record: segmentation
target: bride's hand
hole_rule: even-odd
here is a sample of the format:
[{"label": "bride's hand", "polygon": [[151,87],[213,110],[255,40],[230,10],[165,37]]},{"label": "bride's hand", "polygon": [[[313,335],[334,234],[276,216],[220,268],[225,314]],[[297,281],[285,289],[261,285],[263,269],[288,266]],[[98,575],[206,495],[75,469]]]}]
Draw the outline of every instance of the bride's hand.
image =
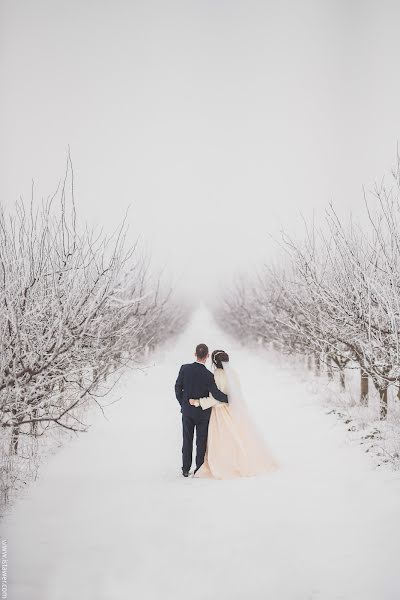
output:
[{"label": "bride's hand", "polygon": [[195,406],[195,402],[197,402],[193,399],[189,399],[189,403],[193,406]]}]

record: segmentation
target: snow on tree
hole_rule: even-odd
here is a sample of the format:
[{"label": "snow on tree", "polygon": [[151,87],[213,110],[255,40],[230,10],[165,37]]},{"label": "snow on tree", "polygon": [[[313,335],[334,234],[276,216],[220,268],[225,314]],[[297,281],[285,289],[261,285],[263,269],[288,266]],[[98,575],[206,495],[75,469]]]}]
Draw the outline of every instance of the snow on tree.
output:
[{"label": "snow on tree", "polygon": [[388,388],[400,388],[399,330],[400,322],[400,225],[399,221],[400,201],[400,168],[398,159],[389,188],[384,182],[372,191],[375,207],[372,211],[366,194],[367,225],[359,226],[350,218],[347,223],[340,219],[331,204],[327,209],[325,223],[306,225],[303,238],[297,241],[284,232],[281,245],[285,255],[281,263],[274,267],[266,265],[260,274],[234,285],[226,292],[218,312],[219,322],[240,338],[272,343],[283,351],[313,356],[317,373],[324,362],[331,377],[333,368],[339,371],[341,387],[345,387],[345,369],[357,365],[360,375],[360,400],[365,406],[368,402],[368,380],[372,381],[380,396],[380,417],[385,420],[388,409]]},{"label": "snow on tree", "polygon": [[[162,284],[160,277],[152,277],[149,263],[137,244],[127,248],[125,220],[111,236],[78,225],[73,190],[73,173],[70,157],[62,184],[54,195],[38,205],[32,199],[28,206],[22,200],[17,202],[13,212],[7,213],[4,208],[0,209],[0,412],[2,460],[1,473],[3,497],[18,477],[18,456],[31,450],[38,439],[56,428],[77,432],[86,430],[84,415],[86,406],[95,402],[100,408],[102,399],[120,371],[141,362],[148,351],[174,334],[186,323],[187,312]],[[26,440],[20,452],[21,440]]]}]

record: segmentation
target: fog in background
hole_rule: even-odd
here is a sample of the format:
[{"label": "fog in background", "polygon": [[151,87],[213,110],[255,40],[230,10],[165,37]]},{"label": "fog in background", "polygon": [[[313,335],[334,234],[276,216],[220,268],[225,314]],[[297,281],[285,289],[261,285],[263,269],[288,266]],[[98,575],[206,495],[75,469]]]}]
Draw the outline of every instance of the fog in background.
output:
[{"label": "fog in background", "polygon": [[262,1],[243,0],[151,1],[3,0],[0,5],[0,200],[10,206],[21,194],[29,200],[33,178],[37,198],[51,194],[63,174],[69,145],[74,166],[76,199],[81,217],[111,230],[123,217],[128,204],[132,237],[141,232],[158,265],[165,265],[176,285],[201,298],[213,293],[234,270],[247,270],[275,253],[269,235],[277,236],[281,226],[295,231],[300,227],[299,212],[321,214],[330,200],[344,214],[350,207],[357,219],[362,209],[362,185],[368,186],[388,172],[395,162],[397,142],[400,138],[399,3],[394,1]]}]

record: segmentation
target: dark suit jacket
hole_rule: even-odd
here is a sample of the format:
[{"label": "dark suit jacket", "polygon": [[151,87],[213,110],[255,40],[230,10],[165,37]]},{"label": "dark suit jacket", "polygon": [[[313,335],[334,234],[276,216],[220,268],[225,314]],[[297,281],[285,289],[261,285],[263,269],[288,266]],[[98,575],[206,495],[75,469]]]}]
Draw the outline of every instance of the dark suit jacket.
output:
[{"label": "dark suit jacket", "polygon": [[189,404],[189,399],[199,399],[207,396],[211,393],[214,398],[222,402],[228,402],[228,396],[220,391],[215,382],[214,376],[203,363],[193,362],[195,363],[187,364],[181,366],[175,386],[175,391],[176,397],[181,406],[181,412],[185,415],[196,418],[200,417],[199,410],[209,418],[212,408],[204,410],[200,407],[194,407]]}]

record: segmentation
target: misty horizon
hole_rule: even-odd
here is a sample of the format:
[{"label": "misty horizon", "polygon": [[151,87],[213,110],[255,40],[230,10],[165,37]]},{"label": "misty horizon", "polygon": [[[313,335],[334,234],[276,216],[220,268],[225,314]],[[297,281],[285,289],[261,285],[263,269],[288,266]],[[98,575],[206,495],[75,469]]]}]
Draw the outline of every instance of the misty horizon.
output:
[{"label": "misty horizon", "polygon": [[0,74],[5,84],[1,98],[0,189],[2,203],[9,208],[20,196],[29,201],[33,179],[36,199],[52,195],[63,175],[69,146],[74,167],[77,210],[82,220],[110,231],[122,221],[127,209],[132,240],[139,234],[158,268],[164,268],[174,285],[197,296],[210,297],[229,278],[273,259],[281,229],[300,232],[303,218],[320,218],[330,201],[345,217],[351,210],[355,219],[364,219],[363,192],[389,173],[395,162],[400,126],[398,107],[400,86],[395,75],[400,44],[395,28],[400,9],[396,2],[248,2],[96,3],[96,11],[88,4],[65,2],[56,4],[42,0],[30,6],[4,1],[1,8]]}]

